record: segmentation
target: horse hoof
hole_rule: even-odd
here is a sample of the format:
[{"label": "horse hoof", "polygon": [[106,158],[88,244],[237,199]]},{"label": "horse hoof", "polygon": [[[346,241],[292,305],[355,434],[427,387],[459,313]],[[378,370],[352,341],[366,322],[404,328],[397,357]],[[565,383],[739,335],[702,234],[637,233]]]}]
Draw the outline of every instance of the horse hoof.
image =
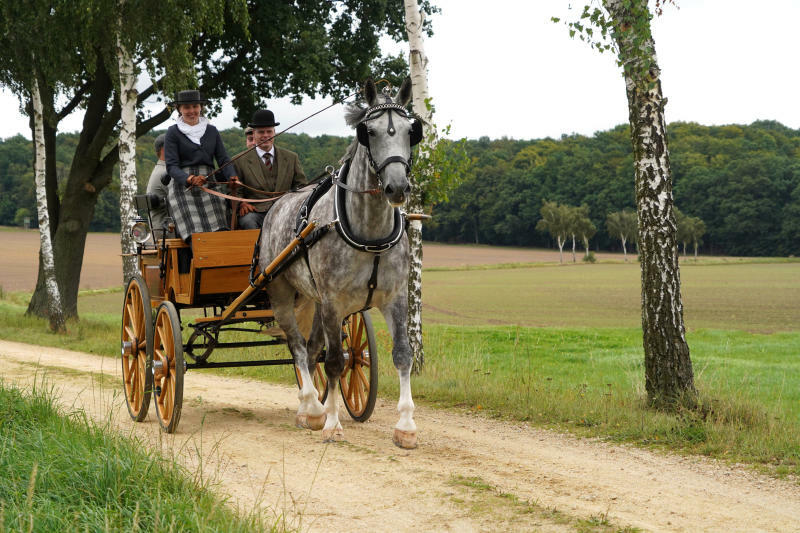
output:
[{"label": "horse hoof", "polygon": [[415,449],[417,446],[417,436],[416,431],[405,431],[397,429],[394,429],[393,441],[395,445],[401,448],[406,449]]},{"label": "horse hoof", "polygon": [[327,443],[332,442],[340,442],[344,440],[344,431],[340,428],[334,428],[334,429],[323,430],[323,442]]},{"label": "horse hoof", "polygon": [[324,427],[327,417],[325,413],[316,416],[312,415],[307,415],[306,420],[306,428],[316,431],[320,430]]},{"label": "horse hoof", "polygon": [[303,415],[298,414],[295,419],[295,423],[296,427],[303,429],[309,429],[308,420],[308,419],[307,415],[303,414]]}]

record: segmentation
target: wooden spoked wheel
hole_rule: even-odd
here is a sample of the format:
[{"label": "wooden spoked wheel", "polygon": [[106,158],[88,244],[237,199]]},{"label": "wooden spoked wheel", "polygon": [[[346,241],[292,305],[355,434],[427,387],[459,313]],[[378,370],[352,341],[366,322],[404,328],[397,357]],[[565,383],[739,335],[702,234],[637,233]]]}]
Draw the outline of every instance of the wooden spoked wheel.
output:
[{"label": "wooden spoked wheel", "polygon": [[348,316],[343,323],[343,349],[345,353],[345,366],[340,379],[341,394],[347,411],[355,421],[364,422],[371,416],[376,402],[378,382],[377,349],[373,326],[368,312],[361,311]]},{"label": "wooden spoked wheel", "polygon": [[144,280],[138,275],[131,278],[128,282],[123,303],[121,335],[121,353],[124,393],[129,414],[134,421],[139,422],[144,420],[148,413],[152,388],[152,376],[148,366],[153,346],[153,326],[149,292]]},{"label": "wooden spoked wheel", "polygon": [[184,363],[180,321],[176,308],[172,302],[166,301],[159,306],[156,314],[153,347],[153,358],[152,362],[154,398],[159,424],[166,433],[172,433],[176,430],[181,414],[183,391],[183,381],[185,369]]}]

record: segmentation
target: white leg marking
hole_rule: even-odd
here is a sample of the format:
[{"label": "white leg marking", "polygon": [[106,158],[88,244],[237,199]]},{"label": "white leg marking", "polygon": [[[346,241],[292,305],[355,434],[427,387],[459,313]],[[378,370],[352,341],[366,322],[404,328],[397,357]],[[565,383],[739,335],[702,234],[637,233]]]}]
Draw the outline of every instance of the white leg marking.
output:
[{"label": "white leg marking", "polygon": [[344,440],[344,432],[338,417],[338,403],[337,399],[338,393],[338,383],[333,381],[330,388],[324,405],[326,417],[325,424],[323,430],[323,442],[336,442]]},{"label": "white leg marking", "polygon": [[412,449],[417,447],[417,430],[416,425],[413,419],[413,412],[415,408],[411,394],[410,383],[410,371],[399,372],[400,382],[400,396],[397,408],[400,414],[400,418],[394,430],[393,441],[397,446],[407,449]]}]

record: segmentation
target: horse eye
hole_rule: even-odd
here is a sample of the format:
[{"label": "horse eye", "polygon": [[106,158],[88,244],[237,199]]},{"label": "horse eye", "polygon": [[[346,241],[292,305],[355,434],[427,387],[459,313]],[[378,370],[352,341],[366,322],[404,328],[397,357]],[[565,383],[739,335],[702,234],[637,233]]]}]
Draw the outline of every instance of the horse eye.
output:
[{"label": "horse eye", "polygon": [[373,129],[368,129],[368,133],[370,136],[374,136],[375,134],[375,130]]}]

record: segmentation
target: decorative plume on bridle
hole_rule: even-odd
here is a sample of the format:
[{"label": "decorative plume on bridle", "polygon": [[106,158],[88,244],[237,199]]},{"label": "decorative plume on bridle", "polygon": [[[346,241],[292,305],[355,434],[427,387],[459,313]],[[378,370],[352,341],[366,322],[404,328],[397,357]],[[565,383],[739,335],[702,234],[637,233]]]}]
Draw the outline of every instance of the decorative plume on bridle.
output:
[{"label": "decorative plume on bridle", "polygon": [[[354,129],[367,118],[368,112],[372,107],[363,99],[345,105],[344,117],[347,125]],[[344,155],[339,162],[343,164],[354,156],[359,144],[358,140],[354,139],[348,147]],[[389,84],[377,98],[382,99],[384,104],[389,104],[394,103],[396,95],[392,95],[391,86]],[[407,114],[409,118],[422,119],[406,108]]]}]

